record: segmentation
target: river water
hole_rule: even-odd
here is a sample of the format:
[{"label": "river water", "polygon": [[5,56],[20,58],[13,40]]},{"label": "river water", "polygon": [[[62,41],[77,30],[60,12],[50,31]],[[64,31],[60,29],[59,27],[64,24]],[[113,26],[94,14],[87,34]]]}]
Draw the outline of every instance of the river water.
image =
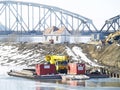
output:
[{"label": "river water", "polygon": [[120,79],[109,78],[101,79],[95,79],[83,80],[75,81],[77,80],[72,81],[68,81],[56,80],[44,80],[38,81],[27,79],[21,78],[5,75],[0,75],[0,90],[120,90]]}]

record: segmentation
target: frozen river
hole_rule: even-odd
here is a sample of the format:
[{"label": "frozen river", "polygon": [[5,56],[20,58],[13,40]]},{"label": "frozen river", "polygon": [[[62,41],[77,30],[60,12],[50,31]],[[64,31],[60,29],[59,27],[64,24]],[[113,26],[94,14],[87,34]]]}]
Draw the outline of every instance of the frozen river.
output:
[{"label": "frozen river", "polygon": [[96,79],[84,80],[74,81],[76,80],[72,81],[66,81],[68,82],[64,81],[60,80],[61,81],[48,81],[50,80],[44,81],[37,81],[26,79],[15,77],[10,76],[6,75],[0,75],[0,90],[120,90],[120,79],[107,78],[105,79]]}]

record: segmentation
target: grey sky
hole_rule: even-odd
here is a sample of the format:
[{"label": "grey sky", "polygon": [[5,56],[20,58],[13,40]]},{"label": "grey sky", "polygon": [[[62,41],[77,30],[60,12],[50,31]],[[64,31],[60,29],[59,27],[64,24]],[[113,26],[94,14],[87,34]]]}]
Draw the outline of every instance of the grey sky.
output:
[{"label": "grey sky", "polygon": [[[55,6],[63,9],[68,10],[72,12],[74,12],[86,17],[92,19],[94,24],[95,24],[95,26],[99,29],[101,28],[105,21],[106,20],[117,15],[119,15],[120,9],[120,0],[18,0],[19,1],[29,2],[33,2],[43,4]],[[16,1],[17,1],[17,0],[14,0]]]}]

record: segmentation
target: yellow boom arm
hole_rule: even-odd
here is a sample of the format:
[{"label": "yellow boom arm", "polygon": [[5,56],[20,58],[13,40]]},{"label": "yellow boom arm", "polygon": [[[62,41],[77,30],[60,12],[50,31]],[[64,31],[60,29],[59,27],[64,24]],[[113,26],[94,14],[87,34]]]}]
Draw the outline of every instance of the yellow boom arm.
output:
[{"label": "yellow boom arm", "polygon": [[58,61],[66,61],[70,58],[68,56],[64,56],[52,55],[47,55],[45,58],[46,61],[49,62],[51,63],[49,64],[54,64]]}]

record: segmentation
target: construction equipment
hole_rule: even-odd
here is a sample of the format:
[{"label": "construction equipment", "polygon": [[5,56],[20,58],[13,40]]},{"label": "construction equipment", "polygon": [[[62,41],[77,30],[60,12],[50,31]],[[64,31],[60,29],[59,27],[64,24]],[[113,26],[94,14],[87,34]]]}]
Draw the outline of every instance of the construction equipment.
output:
[{"label": "construction equipment", "polygon": [[111,44],[115,42],[119,42],[120,40],[120,31],[119,30],[113,33],[109,34],[105,40],[105,43]]},{"label": "construction equipment", "polygon": [[69,56],[64,55],[66,56],[53,55],[46,55],[45,58],[46,61],[51,64],[55,64],[56,68],[56,71],[59,73],[67,73],[68,65],[69,60]]}]

